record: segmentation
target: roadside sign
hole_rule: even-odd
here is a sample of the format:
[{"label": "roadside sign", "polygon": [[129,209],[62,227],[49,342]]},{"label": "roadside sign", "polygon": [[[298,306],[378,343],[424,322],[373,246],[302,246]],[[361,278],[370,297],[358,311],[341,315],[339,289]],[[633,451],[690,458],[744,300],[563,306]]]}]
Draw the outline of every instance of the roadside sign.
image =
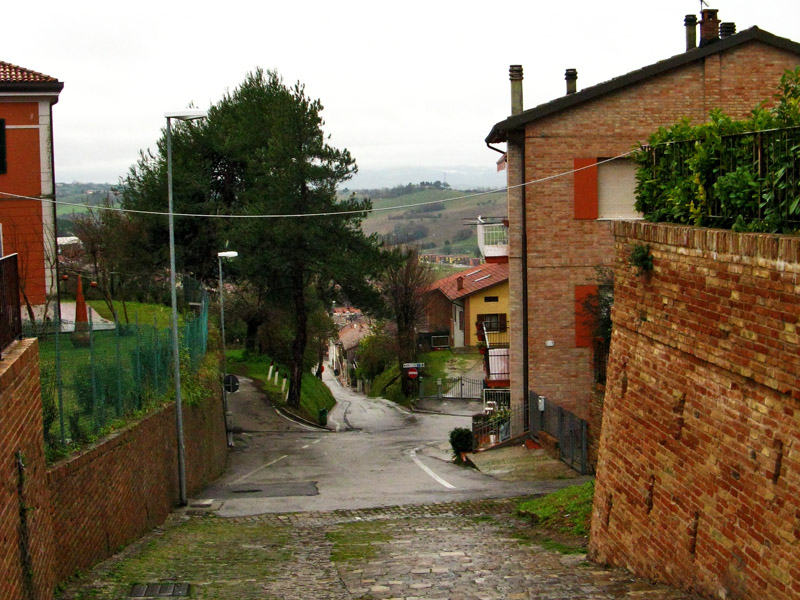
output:
[{"label": "roadside sign", "polygon": [[232,393],[236,392],[239,388],[239,383],[238,379],[235,375],[231,374],[226,374],[224,378],[224,386],[227,392]]},{"label": "roadside sign", "polygon": [[423,368],[425,367],[425,363],[404,363],[402,367],[406,369],[415,368]]},{"label": "roadside sign", "polygon": [[413,367],[409,368],[408,369],[407,374],[410,379],[414,379],[418,377],[418,372],[417,368]]}]

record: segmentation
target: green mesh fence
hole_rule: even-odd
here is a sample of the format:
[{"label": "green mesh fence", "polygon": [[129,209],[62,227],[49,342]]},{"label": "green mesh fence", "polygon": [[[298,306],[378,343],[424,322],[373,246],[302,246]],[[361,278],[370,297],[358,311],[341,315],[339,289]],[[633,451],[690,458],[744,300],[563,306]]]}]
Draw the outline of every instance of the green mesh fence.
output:
[{"label": "green mesh fence", "polygon": [[[40,371],[46,449],[49,456],[57,456],[85,443],[114,427],[123,425],[127,419],[174,397],[171,328],[158,327],[156,323],[141,323],[136,316],[133,323],[90,323],[89,327],[76,329],[72,323],[26,323],[23,333],[27,337],[39,337]],[[205,356],[208,339],[208,295],[199,287],[190,294],[186,289],[183,313],[183,326],[179,328],[179,348],[182,372],[195,371]]]}]

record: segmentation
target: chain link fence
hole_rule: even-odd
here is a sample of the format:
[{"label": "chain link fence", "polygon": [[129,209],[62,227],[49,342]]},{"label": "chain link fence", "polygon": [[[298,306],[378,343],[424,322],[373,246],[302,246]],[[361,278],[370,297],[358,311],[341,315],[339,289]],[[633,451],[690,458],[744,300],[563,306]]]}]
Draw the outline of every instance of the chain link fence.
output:
[{"label": "chain link fence", "polygon": [[[57,457],[97,437],[173,397],[171,327],[160,327],[155,316],[152,323],[140,322],[137,314],[131,323],[95,323],[91,321],[86,325],[54,321],[46,323],[26,323],[22,335],[39,338],[40,374],[46,451],[49,457]],[[179,329],[179,348],[182,372],[195,372],[205,355],[208,341],[208,295],[202,287],[183,279],[183,321]]]}]

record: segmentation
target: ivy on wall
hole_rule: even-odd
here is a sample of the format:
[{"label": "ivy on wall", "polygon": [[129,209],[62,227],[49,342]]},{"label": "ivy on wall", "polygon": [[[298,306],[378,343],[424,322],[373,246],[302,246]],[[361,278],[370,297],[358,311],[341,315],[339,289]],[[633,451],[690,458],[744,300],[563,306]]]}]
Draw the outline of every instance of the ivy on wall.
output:
[{"label": "ivy on wall", "polygon": [[766,108],[764,102],[754,109],[749,119],[734,120],[720,110],[713,111],[707,124],[693,125],[685,119],[667,128],[659,128],[632,157],[637,165],[636,208],[647,220],[750,231],[800,233],[800,67],[785,72],[774,96],[774,107]]}]

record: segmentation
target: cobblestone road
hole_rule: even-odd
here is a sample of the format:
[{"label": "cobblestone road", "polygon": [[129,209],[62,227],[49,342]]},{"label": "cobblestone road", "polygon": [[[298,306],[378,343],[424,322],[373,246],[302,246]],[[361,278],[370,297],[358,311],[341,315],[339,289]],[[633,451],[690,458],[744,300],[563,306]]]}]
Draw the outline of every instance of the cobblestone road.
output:
[{"label": "cobblestone road", "polygon": [[623,570],[607,569],[587,563],[584,555],[564,555],[547,551],[529,540],[526,523],[513,515],[515,500],[481,501],[320,513],[274,514],[236,519],[176,513],[165,527],[140,540],[71,587],[62,598],[119,599],[129,597],[134,583],[185,582],[191,584],[191,596],[200,599],[320,599],[324,600],[413,599],[491,600],[554,599],[592,600],[622,598],[654,600],[695,600],[695,596],[632,578]]}]

